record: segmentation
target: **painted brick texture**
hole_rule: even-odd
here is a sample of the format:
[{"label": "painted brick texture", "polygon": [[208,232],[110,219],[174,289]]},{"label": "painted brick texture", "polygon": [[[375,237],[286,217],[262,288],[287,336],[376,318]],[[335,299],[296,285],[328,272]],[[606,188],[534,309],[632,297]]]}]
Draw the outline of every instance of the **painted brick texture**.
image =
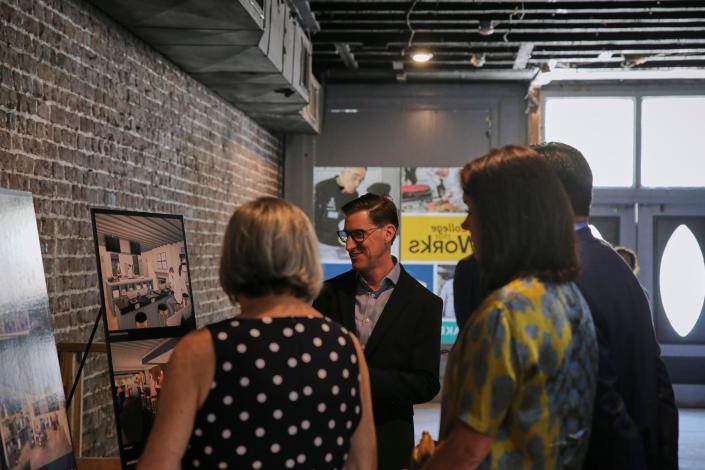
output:
[{"label": "painted brick texture", "polygon": [[[225,102],[89,4],[77,1],[0,0],[0,187],[33,192],[53,319],[57,342],[86,341],[100,303],[89,206],[184,214],[195,304],[200,326],[232,315],[232,308],[219,287],[217,273],[222,238],[227,220],[235,207],[260,195],[282,195],[283,141]],[[117,455],[117,450],[106,358],[92,354],[84,374],[82,455],[87,456]]]}]

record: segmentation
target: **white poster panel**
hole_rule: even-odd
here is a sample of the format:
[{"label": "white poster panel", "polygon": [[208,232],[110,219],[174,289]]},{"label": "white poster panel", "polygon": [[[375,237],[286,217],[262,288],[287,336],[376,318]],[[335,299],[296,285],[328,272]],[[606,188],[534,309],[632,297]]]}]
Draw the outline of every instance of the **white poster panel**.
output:
[{"label": "white poster panel", "polygon": [[0,467],[12,469],[34,469],[45,468],[68,469],[76,468],[65,409],[65,400],[54,336],[51,325],[49,303],[35,212],[31,193],[11,191],[0,189],[0,257],[3,261],[3,268],[0,272],[0,285],[4,287],[0,301]]}]

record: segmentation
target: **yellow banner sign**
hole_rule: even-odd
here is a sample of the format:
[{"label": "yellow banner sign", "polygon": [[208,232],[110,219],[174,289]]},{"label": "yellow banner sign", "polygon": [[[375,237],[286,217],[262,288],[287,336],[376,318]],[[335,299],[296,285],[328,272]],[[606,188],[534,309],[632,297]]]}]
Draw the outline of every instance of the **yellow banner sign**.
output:
[{"label": "yellow banner sign", "polygon": [[461,225],[465,217],[462,213],[455,215],[401,215],[401,262],[414,261],[457,261],[472,253],[469,232],[463,229]]}]

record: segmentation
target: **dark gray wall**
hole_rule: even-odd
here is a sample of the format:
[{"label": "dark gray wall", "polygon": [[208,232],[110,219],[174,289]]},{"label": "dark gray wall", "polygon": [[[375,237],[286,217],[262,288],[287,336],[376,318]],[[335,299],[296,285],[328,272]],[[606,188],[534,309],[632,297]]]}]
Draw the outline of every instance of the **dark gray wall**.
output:
[{"label": "dark gray wall", "polygon": [[490,148],[510,143],[527,144],[527,117],[524,111],[528,83],[517,83],[437,85],[334,85],[326,88],[325,117],[320,136],[291,136],[287,139],[286,150],[285,192],[287,198],[311,214],[312,204],[312,178],[314,166],[461,166],[487,152]]}]

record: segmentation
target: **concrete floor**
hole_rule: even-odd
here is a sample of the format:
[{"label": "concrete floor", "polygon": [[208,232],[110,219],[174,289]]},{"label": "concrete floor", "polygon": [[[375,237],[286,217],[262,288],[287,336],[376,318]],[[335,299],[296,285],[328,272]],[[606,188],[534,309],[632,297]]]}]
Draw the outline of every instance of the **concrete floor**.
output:
[{"label": "concrete floor", "polygon": [[[699,470],[705,468],[705,409],[690,409],[680,408],[679,413],[679,456],[680,470]],[[429,431],[434,439],[438,439],[438,427],[440,415],[440,404],[436,403],[415,406],[415,428],[416,442],[418,442],[422,431]]]}]

